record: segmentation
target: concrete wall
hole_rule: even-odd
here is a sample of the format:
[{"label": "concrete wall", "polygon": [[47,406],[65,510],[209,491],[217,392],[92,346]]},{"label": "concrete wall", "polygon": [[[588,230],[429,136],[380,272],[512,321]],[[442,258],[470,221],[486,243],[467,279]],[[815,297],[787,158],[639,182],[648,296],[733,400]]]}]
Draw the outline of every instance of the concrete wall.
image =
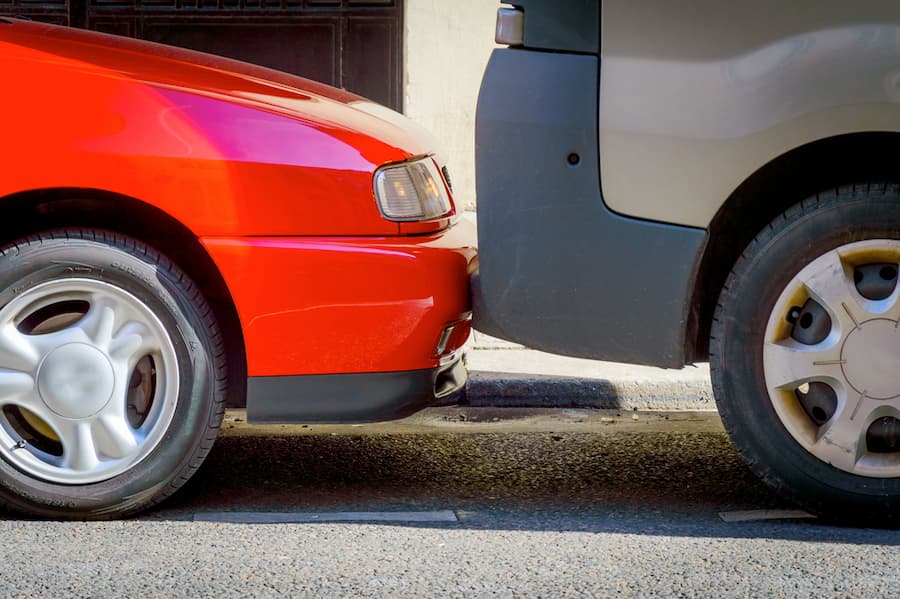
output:
[{"label": "concrete wall", "polygon": [[455,199],[459,209],[473,209],[475,204],[474,122],[477,97],[482,75],[491,51],[496,46],[493,42],[496,12],[501,3],[488,0],[405,0],[405,86],[404,103],[406,115],[433,132],[442,145],[442,153],[446,157],[453,182]]}]

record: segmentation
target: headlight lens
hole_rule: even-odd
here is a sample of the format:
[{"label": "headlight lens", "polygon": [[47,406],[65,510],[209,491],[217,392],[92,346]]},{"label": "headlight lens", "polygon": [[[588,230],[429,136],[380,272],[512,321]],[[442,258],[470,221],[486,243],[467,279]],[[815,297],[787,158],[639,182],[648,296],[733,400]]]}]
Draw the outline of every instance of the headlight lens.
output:
[{"label": "headlight lens", "polygon": [[451,210],[451,202],[441,175],[433,159],[427,158],[413,162],[386,166],[379,169],[374,176],[375,193],[382,215],[391,221],[416,221],[432,219],[448,214]]}]

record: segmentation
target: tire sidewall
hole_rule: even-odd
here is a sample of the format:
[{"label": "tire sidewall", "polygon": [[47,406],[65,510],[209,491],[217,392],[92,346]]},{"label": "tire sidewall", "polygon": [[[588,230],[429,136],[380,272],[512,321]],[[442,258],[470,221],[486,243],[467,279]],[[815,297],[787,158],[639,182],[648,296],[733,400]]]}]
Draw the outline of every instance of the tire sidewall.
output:
[{"label": "tire sidewall", "polygon": [[20,244],[0,260],[0,307],[40,283],[67,278],[88,278],[109,283],[130,293],[146,304],[162,322],[174,346],[179,372],[179,385],[176,409],[167,431],[152,452],[130,470],[105,481],[84,485],[63,485],[42,481],[24,473],[4,459],[0,459],[0,490],[13,505],[32,513],[41,513],[54,518],[66,513],[102,516],[106,511],[121,515],[148,505],[188,467],[215,414],[214,377],[209,338],[197,305],[187,295],[176,274],[150,261],[145,247],[111,235],[113,243],[76,238],[44,239],[38,244]]},{"label": "tire sidewall", "polygon": [[760,235],[733,271],[720,300],[713,333],[717,346],[712,359],[714,385],[721,415],[736,444],[756,472],[776,488],[810,509],[826,515],[865,520],[872,508],[887,520],[897,519],[900,502],[900,478],[873,478],[851,474],[827,464],[804,449],[787,430],[774,408],[765,381],[763,346],[765,329],[776,302],[790,281],[809,263],[831,250],[850,243],[871,239],[900,239],[900,198],[872,198],[859,194],[853,197],[830,197],[811,206],[797,206],[794,219],[786,216],[773,224],[769,232]]}]

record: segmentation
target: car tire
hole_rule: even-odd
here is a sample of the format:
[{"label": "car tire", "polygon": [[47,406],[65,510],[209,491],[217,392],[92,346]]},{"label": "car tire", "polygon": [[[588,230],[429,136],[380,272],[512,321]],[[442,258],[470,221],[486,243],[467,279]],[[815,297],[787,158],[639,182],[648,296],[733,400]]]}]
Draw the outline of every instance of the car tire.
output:
[{"label": "car tire", "polygon": [[0,505],[31,516],[73,519],[109,519],[131,515],[159,503],[180,488],[200,466],[214,443],[223,415],[226,390],[225,350],[214,316],[198,287],[173,263],[153,248],[132,238],[102,230],[58,230],[31,236],[0,248]]},{"label": "car tire", "polygon": [[801,202],[776,218],[750,243],[736,263],[720,295],[711,330],[710,357],[713,388],[722,419],[733,442],[752,470],[776,491],[815,514],[841,522],[892,527],[900,522],[900,319],[900,285],[896,284],[900,261],[900,186],[889,184],[863,184],[824,192]]}]

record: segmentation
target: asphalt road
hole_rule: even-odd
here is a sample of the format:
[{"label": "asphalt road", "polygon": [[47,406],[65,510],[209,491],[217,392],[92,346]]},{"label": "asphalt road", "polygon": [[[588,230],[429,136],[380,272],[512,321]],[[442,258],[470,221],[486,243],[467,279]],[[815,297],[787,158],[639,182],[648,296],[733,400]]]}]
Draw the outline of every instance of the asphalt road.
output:
[{"label": "asphalt road", "polygon": [[[0,597],[301,596],[467,596],[777,596],[896,597],[900,591],[900,532],[830,527],[813,520],[725,522],[720,513],[791,508],[759,484],[744,468],[714,417],[653,418],[645,415],[504,412],[521,418],[508,420],[493,412],[443,410],[411,422],[378,427],[246,427],[233,415],[206,466],[184,491],[159,510],[133,521],[101,523],[34,522],[8,516],[0,520]],[[367,519],[401,511],[451,522],[324,522],[336,512],[362,512]],[[251,523],[272,518],[306,520],[301,523]]]}]

